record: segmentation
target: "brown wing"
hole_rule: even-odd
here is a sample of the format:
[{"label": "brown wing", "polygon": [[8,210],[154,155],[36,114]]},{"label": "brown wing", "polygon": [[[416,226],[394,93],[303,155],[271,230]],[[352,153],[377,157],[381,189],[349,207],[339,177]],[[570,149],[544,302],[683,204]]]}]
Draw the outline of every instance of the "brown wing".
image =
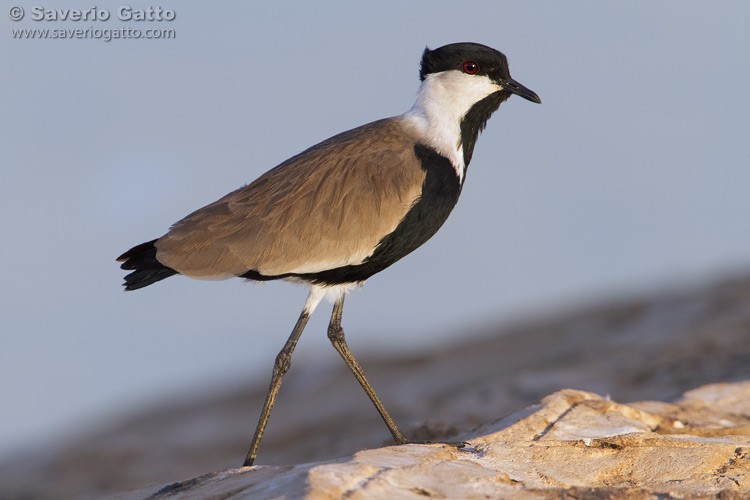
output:
[{"label": "brown wing", "polygon": [[347,265],[359,264],[372,253],[380,240],[393,231],[419,197],[425,174],[413,152],[414,138],[398,119],[392,118],[375,122],[336,136],[313,147],[272,169],[250,184],[191,214],[172,226],[169,232],[156,242],[157,259],[165,265],[193,278],[218,279],[240,275],[250,270],[269,276],[291,273],[312,273]]}]

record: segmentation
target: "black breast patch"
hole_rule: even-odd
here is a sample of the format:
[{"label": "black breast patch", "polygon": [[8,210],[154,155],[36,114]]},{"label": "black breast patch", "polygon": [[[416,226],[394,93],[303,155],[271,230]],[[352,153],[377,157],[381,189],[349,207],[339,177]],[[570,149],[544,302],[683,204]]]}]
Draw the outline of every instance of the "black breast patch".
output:
[{"label": "black breast patch", "polygon": [[315,284],[328,285],[362,282],[415,250],[433,236],[444,223],[454,207],[460,195],[461,183],[451,162],[431,148],[417,143],[414,148],[414,152],[426,174],[422,187],[422,194],[405,216],[395,230],[380,241],[372,255],[361,264],[344,266],[315,273],[298,274],[292,273],[273,276],[265,276],[252,269],[240,277],[256,280],[269,280],[293,277]]}]

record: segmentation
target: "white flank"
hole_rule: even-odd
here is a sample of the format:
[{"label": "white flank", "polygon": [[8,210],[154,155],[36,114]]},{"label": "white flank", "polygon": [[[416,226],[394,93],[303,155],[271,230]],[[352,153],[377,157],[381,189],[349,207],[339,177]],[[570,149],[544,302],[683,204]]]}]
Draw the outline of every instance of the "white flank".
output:
[{"label": "white flank", "polygon": [[311,285],[310,291],[303,309],[310,316],[324,298],[330,302],[334,303],[343,297],[347,293],[358,286],[358,284],[348,283],[350,284],[344,284],[331,286]]},{"label": "white flank", "polygon": [[308,296],[304,305],[303,310],[310,317],[314,311],[319,304],[326,295],[325,287],[318,286],[316,285],[312,285]]},{"label": "white flank", "polygon": [[416,100],[411,109],[402,115],[405,120],[416,127],[426,143],[451,161],[462,183],[465,167],[462,149],[459,145],[460,139],[460,122],[474,104],[502,88],[485,76],[469,75],[456,70],[452,70],[428,75],[419,87]]}]

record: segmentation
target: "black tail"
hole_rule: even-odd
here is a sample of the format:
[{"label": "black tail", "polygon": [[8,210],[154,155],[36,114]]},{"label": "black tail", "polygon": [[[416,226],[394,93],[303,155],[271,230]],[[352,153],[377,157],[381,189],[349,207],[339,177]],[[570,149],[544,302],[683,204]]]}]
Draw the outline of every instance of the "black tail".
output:
[{"label": "black tail", "polygon": [[178,272],[160,263],[156,258],[156,250],[154,243],[158,240],[154,240],[135,246],[117,258],[117,262],[123,262],[121,268],[127,270],[135,270],[126,276],[124,284],[126,291],[135,290],[139,289],[176,274],[178,274]]}]

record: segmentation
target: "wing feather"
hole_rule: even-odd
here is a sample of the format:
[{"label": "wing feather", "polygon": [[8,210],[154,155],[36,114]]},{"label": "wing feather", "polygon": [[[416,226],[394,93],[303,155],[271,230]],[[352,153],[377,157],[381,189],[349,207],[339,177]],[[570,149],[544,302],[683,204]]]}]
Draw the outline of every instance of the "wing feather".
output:
[{"label": "wing feather", "polygon": [[251,270],[270,276],[292,273],[312,273],[360,263],[372,253],[380,240],[393,231],[419,197],[425,175],[413,151],[414,137],[401,121],[392,118],[378,121],[341,134],[310,148],[269,171],[253,182],[194,212],[172,226],[169,232],[155,243],[158,261],[185,275],[207,279],[237,276]]}]

